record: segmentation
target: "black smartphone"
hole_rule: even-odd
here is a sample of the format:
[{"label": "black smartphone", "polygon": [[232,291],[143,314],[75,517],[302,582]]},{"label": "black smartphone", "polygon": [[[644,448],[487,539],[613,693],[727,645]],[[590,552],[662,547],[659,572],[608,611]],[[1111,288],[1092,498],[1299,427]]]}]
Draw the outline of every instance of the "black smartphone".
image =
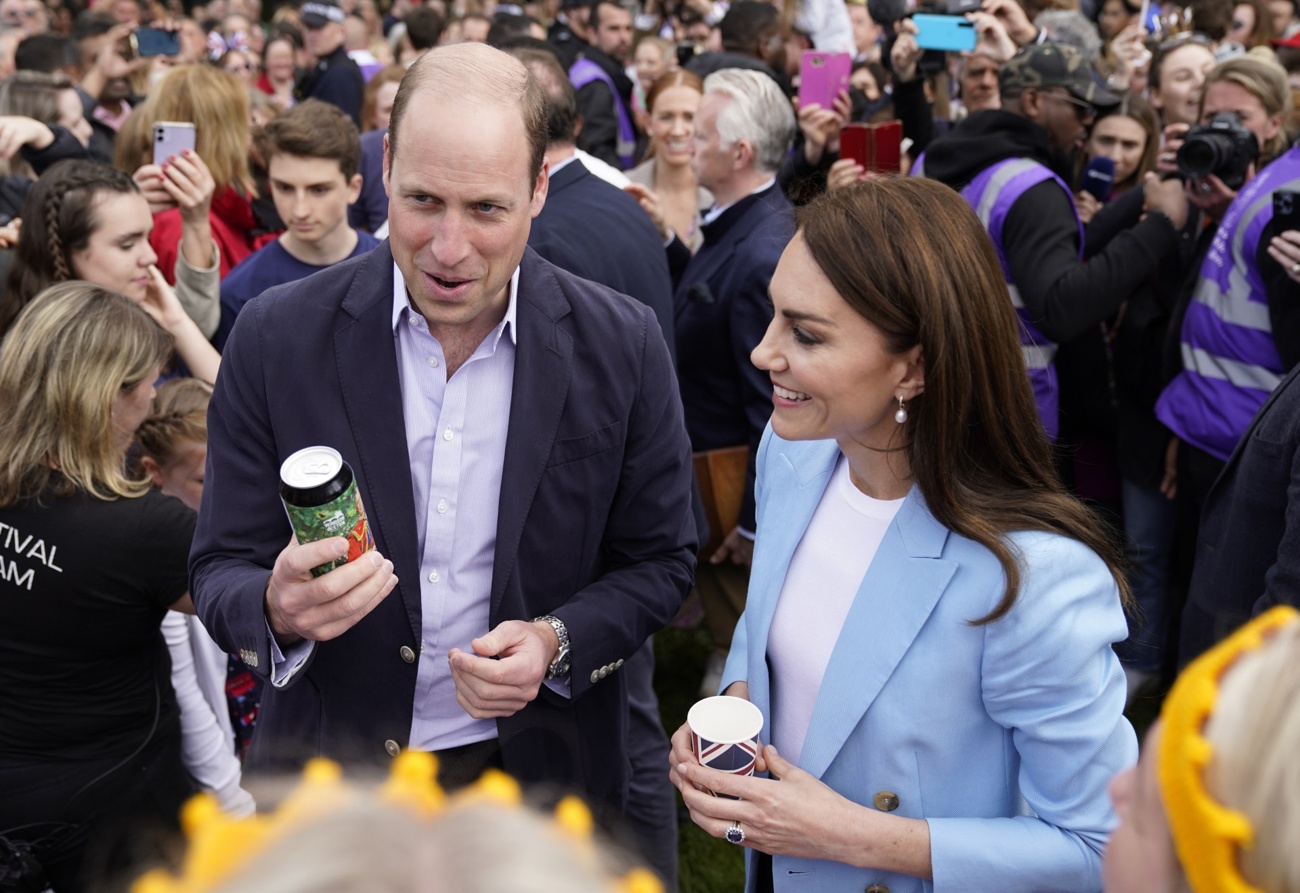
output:
[{"label": "black smartphone", "polygon": [[149,27],[139,27],[131,34],[130,41],[135,54],[141,57],[166,56],[173,56],[180,53],[180,43],[179,32]]},{"label": "black smartphone", "polygon": [[1300,230],[1300,192],[1288,190],[1276,190],[1273,194],[1273,220],[1276,225],[1274,230],[1279,233],[1290,230]]}]

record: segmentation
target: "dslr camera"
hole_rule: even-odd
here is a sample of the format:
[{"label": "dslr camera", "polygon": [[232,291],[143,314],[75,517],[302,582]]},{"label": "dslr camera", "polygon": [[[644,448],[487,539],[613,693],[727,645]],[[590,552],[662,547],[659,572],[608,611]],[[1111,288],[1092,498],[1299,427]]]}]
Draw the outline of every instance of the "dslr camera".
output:
[{"label": "dslr camera", "polygon": [[1208,124],[1195,126],[1189,129],[1177,154],[1177,164],[1180,175],[1186,178],[1197,178],[1215,174],[1229,189],[1238,190],[1244,184],[1248,168],[1259,156],[1259,147],[1255,136],[1242,125],[1238,113],[1226,112],[1216,115]]}]

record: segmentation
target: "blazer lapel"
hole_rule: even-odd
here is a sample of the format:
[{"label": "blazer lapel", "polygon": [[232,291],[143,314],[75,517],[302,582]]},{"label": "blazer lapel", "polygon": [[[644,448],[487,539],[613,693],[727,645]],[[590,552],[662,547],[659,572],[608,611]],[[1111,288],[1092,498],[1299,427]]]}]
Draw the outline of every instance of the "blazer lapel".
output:
[{"label": "blazer lapel", "polygon": [[516,308],[516,349],[509,423],[502,478],[490,604],[492,623],[496,622],[505,587],[515,567],[522,530],[555,439],[567,396],[572,367],[572,336],[558,325],[570,308],[551,269],[532,249],[526,249],[522,262]]},{"label": "blazer lapel", "polygon": [[361,464],[359,471],[367,514],[383,554],[394,562],[395,573],[402,582],[399,586],[415,638],[421,639],[421,605],[414,502],[395,343],[392,329],[393,261],[387,240],[371,253],[353,277],[353,285],[344,299],[335,332],[335,351],[343,402]]},{"label": "blazer lapel", "polygon": [[[824,675],[800,757],[801,768],[820,778],[843,746],[911,646],[957,569],[957,562],[940,558],[949,532],[930,515],[919,492],[914,488],[887,532],[869,568],[843,626]],[[869,644],[869,654],[864,656],[864,649]]]}]

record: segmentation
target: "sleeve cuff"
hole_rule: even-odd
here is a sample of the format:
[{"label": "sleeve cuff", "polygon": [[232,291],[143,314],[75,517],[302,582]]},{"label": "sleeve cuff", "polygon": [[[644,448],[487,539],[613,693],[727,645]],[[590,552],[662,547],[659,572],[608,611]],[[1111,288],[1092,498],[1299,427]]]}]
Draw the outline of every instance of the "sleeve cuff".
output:
[{"label": "sleeve cuff", "polygon": [[312,652],[315,642],[306,640],[296,643],[285,651],[280,648],[267,621],[266,630],[272,666],[270,681],[275,688],[284,688],[306,663]]}]

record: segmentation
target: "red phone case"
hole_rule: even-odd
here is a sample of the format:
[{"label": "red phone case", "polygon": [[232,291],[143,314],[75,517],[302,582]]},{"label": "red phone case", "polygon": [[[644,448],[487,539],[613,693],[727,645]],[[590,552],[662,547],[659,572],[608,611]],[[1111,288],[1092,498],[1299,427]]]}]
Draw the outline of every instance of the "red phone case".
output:
[{"label": "red phone case", "polygon": [[902,127],[899,121],[890,121],[872,126],[871,135],[874,143],[873,166],[867,169],[882,173],[900,173]]},{"label": "red phone case", "polygon": [[855,123],[846,125],[841,131],[840,138],[840,157],[852,159],[868,170],[871,161],[870,144],[870,129],[868,125]]}]

